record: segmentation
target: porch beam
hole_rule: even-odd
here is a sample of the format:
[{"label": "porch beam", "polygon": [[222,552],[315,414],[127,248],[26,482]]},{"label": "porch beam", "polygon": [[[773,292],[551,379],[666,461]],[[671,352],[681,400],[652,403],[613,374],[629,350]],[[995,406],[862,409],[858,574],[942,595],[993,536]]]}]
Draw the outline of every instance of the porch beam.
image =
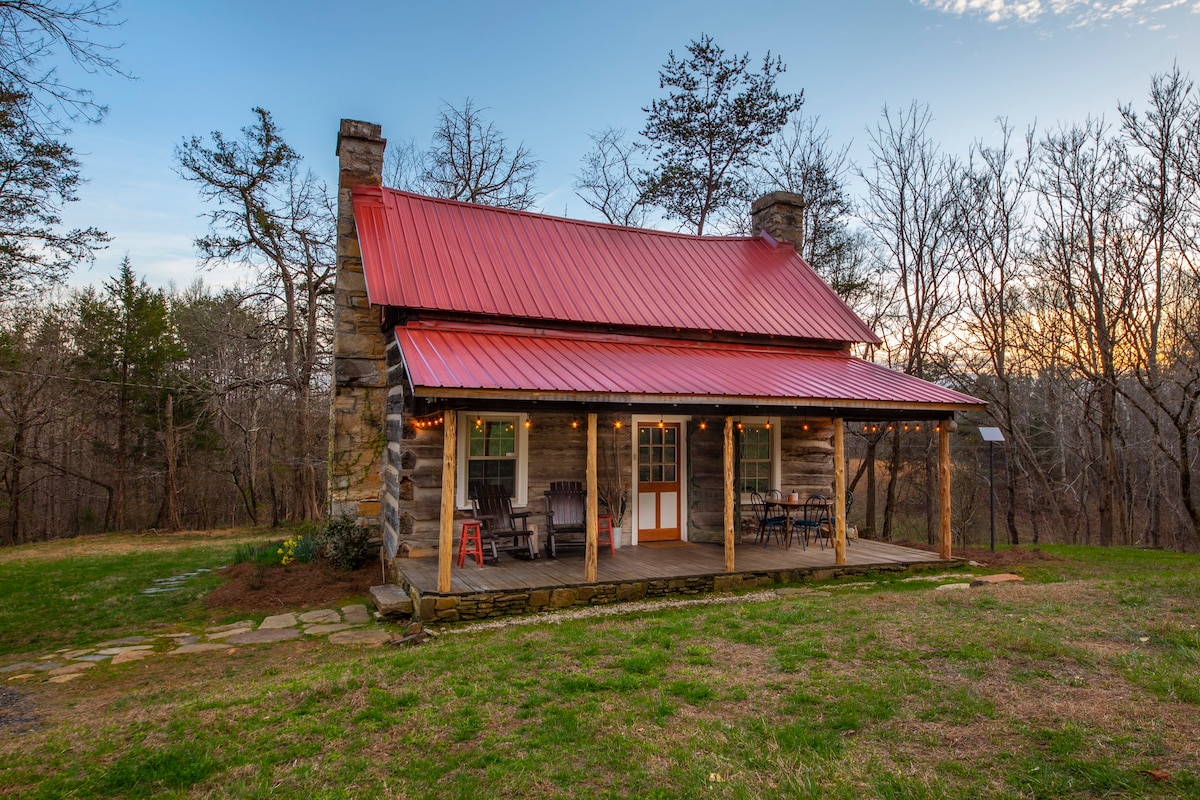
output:
[{"label": "porch beam", "polygon": [[586,532],[585,555],[585,582],[595,582],[597,575],[598,543],[598,518],[597,421],[598,417],[597,413],[589,413],[587,419],[586,501]]},{"label": "porch beam", "polygon": [[724,565],[725,571],[731,573],[735,571],[735,498],[734,475],[733,417],[725,417],[723,440],[723,474],[724,496]]},{"label": "porch beam", "polygon": [[438,593],[449,593],[451,586],[451,573],[453,553],[453,535],[457,445],[457,413],[450,412],[444,415],[443,440],[443,459],[442,488],[439,523],[438,571],[437,588]]},{"label": "porch beam", "polygon": [[844,432],[844,418],[834,416],[832,420],[833,434],[834,481],[834,512],[835,520],[834,543],[835,565],[846,565],[846,482]]},{"label": "porch beam", "polygon": [[940,557],[948,561],[951,557],[951,472],[950,449],[950,434],[952,425],[948,422],[942,422],[939,426],[939,484],[940,498],[939,509],[940,513],[939,530]]}]

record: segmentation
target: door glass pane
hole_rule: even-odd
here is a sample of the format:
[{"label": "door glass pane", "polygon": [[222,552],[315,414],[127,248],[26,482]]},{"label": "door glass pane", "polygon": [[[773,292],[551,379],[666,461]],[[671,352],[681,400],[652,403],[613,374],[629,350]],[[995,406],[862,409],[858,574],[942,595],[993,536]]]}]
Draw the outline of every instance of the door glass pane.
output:
[{"label": "door glass pane", "polygon": [[676,479],[676,467],[673,465],[668,465],[663,467],[663,480],[667,482],[674,482]]},{"label": "door glass pane", "polygon": [[639,444],[643,444],[647,445],[651,443],[651,429],[643,427],[639,429]]},{"label": "door glass pane", "polygon": [[664,443],[671,445],[675,444],[677,431],[675,427],[664,428]]},{"label": "door glass pane", "polygon": [[644,483],[650,481],[651,468],[648,463],[644,462],[639,465],[639,481]]}]

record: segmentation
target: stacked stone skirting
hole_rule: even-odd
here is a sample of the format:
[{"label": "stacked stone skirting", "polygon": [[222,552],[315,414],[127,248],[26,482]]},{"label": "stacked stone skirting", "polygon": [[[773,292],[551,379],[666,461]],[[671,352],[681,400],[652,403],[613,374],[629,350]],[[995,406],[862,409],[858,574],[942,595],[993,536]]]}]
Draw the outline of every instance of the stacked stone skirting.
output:
[{"label": "stacked stone skirting", "polygon": [[959,563],[939,561],[914,564],[896,564],[715,574],[604,583],[597,583],[486,592],[440,594],[433,592],[422,592],[399,575],[400,588],[412,602],[403,604],[403,613],[411,612],[415,618],[425,623],[445,623],[548,611],[569,608],[674,596],[684,596],[755,589],[779,584],[827,580],[842,576],[940,568]]}]

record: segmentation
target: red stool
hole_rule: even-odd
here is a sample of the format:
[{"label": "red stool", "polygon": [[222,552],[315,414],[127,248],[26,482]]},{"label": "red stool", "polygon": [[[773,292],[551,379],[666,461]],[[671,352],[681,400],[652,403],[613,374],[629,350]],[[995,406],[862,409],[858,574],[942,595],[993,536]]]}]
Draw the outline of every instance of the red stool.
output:
[{"label": "red stool", "polygon": [[463,520],[458,549],[457,566],[461,568],[465,566],[465,561],[468,554],[473,555],[481,568],[484,564],[484,558],[481,533],[481,522],[476,520]]},{"label": "red stool", "polygon": [[598,547],[607,544],[610,548],[610,552],[615,558],[615,547],[613,539],[613,532],[611,515],[604,514],[598,516],[598,530],[597,541]]}]

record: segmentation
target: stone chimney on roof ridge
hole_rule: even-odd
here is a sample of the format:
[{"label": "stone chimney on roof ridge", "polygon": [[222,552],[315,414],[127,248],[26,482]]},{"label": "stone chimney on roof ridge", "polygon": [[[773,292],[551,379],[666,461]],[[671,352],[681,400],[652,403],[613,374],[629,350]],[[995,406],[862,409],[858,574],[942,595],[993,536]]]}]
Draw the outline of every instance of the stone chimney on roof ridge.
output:
[{"label": "stone chimney on roof ridge", "polygon": [[777,241],[790,243],[802,254],[804,243],[804,201],[801,195],[783,191],[777,191],[762,196],[753,202],[751,208],[751,231],[754,236],[764,231]]}]

